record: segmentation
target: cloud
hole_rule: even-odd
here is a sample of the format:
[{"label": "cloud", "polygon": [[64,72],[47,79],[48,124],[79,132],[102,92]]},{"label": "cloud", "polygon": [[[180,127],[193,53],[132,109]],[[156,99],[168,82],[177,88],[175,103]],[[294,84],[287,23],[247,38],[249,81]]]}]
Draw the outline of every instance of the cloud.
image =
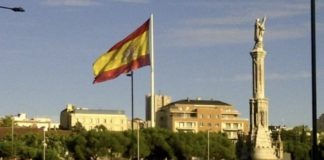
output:
[{"label": "cloud", "polygon": [[245,18],[232,16],[228,16],[226,17],[219,17],[195,18],[188,20],[185,21],[184,24],[190,26],[190,25],[201,26],[205,26],[230,25],[234,25],[251,22],[253,21],[249,18]]},{"label": "cloud", "polygon": [[291,28],[287,27],[285,28],[279,27],[281,28],[269,28],[267,32],[265,33],[268,38],[267,38],[269,41],[274,40],[293,39],[300,38],[307,36],[309,34],[305,31],[307,31],[305,27],[297,28]]},{"label": "cloud", "polygon": [[[312,75],[308,72],[299,72],[297,73],[267,73],[265,76],[266,80],[292,80],[309,79],[311,76]],[[251,81],[252,79],[252,74],[242,74],[234,76],[233,80],[236,81]]]},{"label": "cloud", "polygon": [[170,31],[166,36],[170,39],[172,40],[173,45],[178,46],[187,47],[208,46],[212,46],[216,44],[237,43],[248,42],[249,38],[251,40],[252,30],[239,29],[233,28],[182,28],[182,29]]},{"label": "cloud", "polygon": [[96,0],[44,0],[46,1],[42,2],[44,5],[55,6],[86,6],[97,5],[100,3]]},{"label": "cloud", "polygon": [[241,3],[234,5],[228,2],[217,3],[217,5],[213,5],[212,1],[208,3],[204,2],[200,3],[196,2],[195,5],[190,5],[190,7],[194,7],[203,5],[214,9],[215,10],[219,10],[221,6],[223,8],[229,8],[224,15],[216,15],[208,17],[198,17],[198,16],[180,21],[162,36],[166,39],[168,39],[167,45],[183,47],[204,47],[229,44],[253,43],[253,29],[255,18],[260,17],[267,16],[268,18],[266,26],[266,41],[284,40],[291,39],[301,38],[308,36],[307,33],[308,26],[305,25],[305,21],[294,21],[291,19],[297,19],[306,14],[308,15],[309,6],[305,6],[304,2],[296,3],[266,2],[265,4],[259,2]]},{"label": "cloud", "polygon": [[242,74],[238,75],[235,75],[233,79],[232,77],[232,80],[237,81],[252,81],[252,74]]},{"label": "cloud", "polygon": [[[42,4],[52,6],[89,6],[96,5],[100,4],[99,0],[44,0],[42,3]],[[142,3],[147,3],[150,1],[148,0],[109,0],[113,2],[130,3],[139,3],[144,4]]]},{"label": "cloud", "polygon": [[[207,21],[206,19],[202,19],[200,25],[193,25],[189,26],[177,27],[180,29],[174,29],[169,31],[164,35],[166,39],[170,39],[170,45],[178,46],[183,47],[202,47],[219,45],[228,44],[253,43],[253,27],[239,26],[232,25],[228,26],[221,25],[222,21]],[[291,39],[301,38],[307,36],[305,31],[307,27],[292,28],[285,26],[283,27],[282,26],[278,27],[268,28],[265,34],[267,42],[271,41]],[[230,24],[240,23],[232,21],[230,22],[223,21],[223,23]]]},{"label": "cloud", "polygon": [[148,0],[113,0],[117,2],[131,3],[147,3],[150,1]]},{"label": "cloud", "polygon": [[283,74],[277,73],[270,73],[266,75],[266,79],[269,80],[290,80],[305,79],[309,79],[311,76],[311,74],[307,72],[298,72],[300,73],[291,74],[287,73]]},{"label": "cloud", "polygon": [[324,32],[324,23],[318,22],[317,23],[316,27],[317,33],[323,34]]}]

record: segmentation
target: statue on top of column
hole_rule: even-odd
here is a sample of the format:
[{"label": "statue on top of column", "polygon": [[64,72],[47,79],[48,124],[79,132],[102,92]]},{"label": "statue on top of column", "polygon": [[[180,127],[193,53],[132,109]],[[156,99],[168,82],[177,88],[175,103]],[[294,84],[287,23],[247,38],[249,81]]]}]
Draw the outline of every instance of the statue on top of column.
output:
[{"label": "statue on top of column", "polygon": [[266,17],[264,17],[264,18],[260,20],[259,18],[256,19],[255,26],[255,38],[254,36],[255,44],[254,49],[263,48],[263,38],[265,30],[265,25]]}]

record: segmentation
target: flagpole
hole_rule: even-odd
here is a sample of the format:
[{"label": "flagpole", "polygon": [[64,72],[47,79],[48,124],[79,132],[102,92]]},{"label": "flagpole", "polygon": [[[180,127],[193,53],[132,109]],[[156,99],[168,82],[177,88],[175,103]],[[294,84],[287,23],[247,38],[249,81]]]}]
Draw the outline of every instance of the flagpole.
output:
[{"label": "flagpole", "polygon": [[154,37],[153,33],[154,35],[153,14],[151,14],[150,17],[150,34],[149,41],[150,45],[150,49],[151,67],[151,127],[155,127],[155,97],[154,88],[155,84],[154,75]]}]

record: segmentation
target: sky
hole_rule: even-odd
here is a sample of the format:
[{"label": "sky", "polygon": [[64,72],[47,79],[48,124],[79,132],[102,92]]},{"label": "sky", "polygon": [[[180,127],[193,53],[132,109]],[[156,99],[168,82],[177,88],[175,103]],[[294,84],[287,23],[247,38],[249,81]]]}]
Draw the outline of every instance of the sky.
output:
[{"label": "sky", "polygon": [[[123,75],[113,80],[93,85],[92,63],[103,53],[134,30],[148,19],[151,13],[154,15],[155,88],[156,93],[171,96],[173,101],[189,98],[193,99],[218,100],[231,104],[240,112],[242,118],[249,118],[249,100],[252,96],[252,62],[250,53],[254,45],[254,24],[256,18],[267,17],[264,39],[264,46],[267,53],[265,61],[266,96],[269,100],[269,120],[271,125],[284,125],[288,126],[305,125],[311,126],[312,111],[311,88],[311,71],[310,2],[305,0],[283,1],[279,0],[175,0],[44,0],[1,0],[0,5],[9,7],[22,6],[27,12],[17,13],[0,8],[0,102],[0,116],[26,113],[28,117],[48,117],[59,123],[59,114],[68,104],[95,109],[117,109],[124,110],[129,118],[131,114],[131,82],[129,77]],[[318,116],[324,112],[324,53],[324,1],[317,1],[317,7],[317,104]],[[134,72],[134,116],[145,119],[145,95],[150,94],[150,67],[146,66]]]}]

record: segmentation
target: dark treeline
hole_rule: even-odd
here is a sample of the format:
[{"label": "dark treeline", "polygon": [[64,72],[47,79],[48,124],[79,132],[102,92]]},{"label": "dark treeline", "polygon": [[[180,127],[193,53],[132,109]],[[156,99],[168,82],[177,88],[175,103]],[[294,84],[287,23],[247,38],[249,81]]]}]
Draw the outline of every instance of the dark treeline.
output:
[{"label": "dark treeline", "polygon": [[[71,131],[51,130],[46,133],[46,160],[68,159],[89,160],[95,160],[99,158],[114,159],[122,159],[137,158],[137,130],[118,132],[108,131],[104,126],[99,126],[87,132],[79,123]],[[144,159],[164,159],[182,160],[191,159],[195,157],[202,159],[207,159],[208,153],[208,139],[207,132],[191,133],[173,133],[165,129],[153,128],[149,128],[140,130],[139,135],[140,157]],[[3,122],[0,128],[6,128],[6,131],[2,131],[0,138],[0,157],[7,159],[15,157],[18,159],[42,159],[43,155],[43,134],[42,130],[26,130],[25,132],[19,131],[18,127],[15,128],[16,131],[12,139],[9,124],[5,127]],[[210,159],[219,160],[224,159],[228,160],[241,159],[248,159],[248,136],[242,136],[235,145],[225,134],[219,133],[209,133],[209,153]],[[290,130],[282,130],[280,134],[284,144],[284,148],[285,152],[290,153],[293,160],[311,160],[311,142],[310,129],[305,126],[298,126]],[[324,148],[323,137],[320,137],[321,141],[319,145],[321,152],[321,158],[324,159],[323,154]],[[277,138],[279,132],[274,132],[272,137]]]},{"label": "dark treeline", "polygon": [[[71,133],[62,134],[58,131],[51,131],[46,134],[46,159],[50,160],[65,159],[71,158],[80,160],[97,159],[101,157],[117,159],[130,158],[130,157],[137,158],[137,131],[112,132],[107,130],[104,126],[99,126],[92,130],[88,131],[84,130],[81,126],[76,126]],[[208,152],[207,145],[207,132],[195,133],[173,133],[167,130],[155,128],[150,128],[141,130],[139,135],[140,139],[140,157],[146,159],[179,159],[177,160],[190,159],[193,157],[199,157],[203,159],[207,159]],[[0,144],[0,157],[6,158],[15,157],[23,159],[42,159],[43,153],[43,134],[41,133],[28,133],[14,136],[14,142],[11,141],[11,135],[9,134],[1,139]],[[209,137],[210,153],[211,159],[236,159],[235,150],[235,146],[224,134],[218,133],[210,133]]]}]

